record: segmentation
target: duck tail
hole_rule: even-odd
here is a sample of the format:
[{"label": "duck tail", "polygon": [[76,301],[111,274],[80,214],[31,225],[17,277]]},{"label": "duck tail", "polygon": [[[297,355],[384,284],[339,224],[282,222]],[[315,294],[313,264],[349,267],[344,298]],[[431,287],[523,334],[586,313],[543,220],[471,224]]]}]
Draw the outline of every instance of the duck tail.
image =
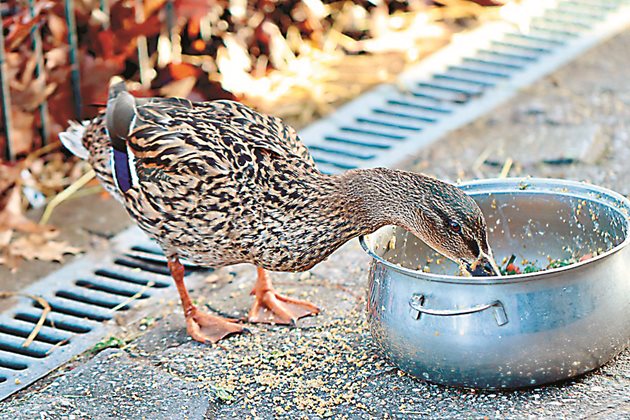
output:
[{"label": "duck tail", "polygon": [[127,92],[126,85],[123,78],[119,76],[113,76],[110,80],[109,85],[108,102],[114,99],[122,92]]},{"label": "duck tail", "polygon": [[82,141],[87,127],[91,121],[84,121],[80,123],[75,121],[69,121],[69,125],[66,131],[60,133],[59,137],[63,145],[72,153],[81,159],[86,160],[89,154]]},{"label": "duck tail", "polygon": [[[83,144],[83,139],[87,127],[90,123],[90,121],[77,122],[78,121],[69,121],[69,126],[65,131],[59,134],[59,137],[63,145],[71,152],[78,157],[84,160],[88,158],[89,153]],[[115,76],[110,79],[108,98],[108,103],[119,96],[120,93],[127,92],[124,79],[119,76]]]}]

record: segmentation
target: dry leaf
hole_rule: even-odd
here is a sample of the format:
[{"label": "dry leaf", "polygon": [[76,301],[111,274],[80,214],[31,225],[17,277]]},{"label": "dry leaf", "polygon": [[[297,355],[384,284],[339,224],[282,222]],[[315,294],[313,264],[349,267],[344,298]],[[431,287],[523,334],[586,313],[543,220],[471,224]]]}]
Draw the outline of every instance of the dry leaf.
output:
[{"label": "dry leaf", "polygon": [[27,218],[23,213],[20,190],[22,184],[20,177],[20,167],[16,166],[0,165],[0,232],[11,230],[16,230],[30,233],[48,231],[52,229],[50,226],[43,226],[38,224]]},{"label": "dry leaf", "polygon": [[164,96],[171,97],[175,97],[186,98],[191,92],[195,85],[197,80],[194,76],[189,77],[174,81],[166,85],[159,89],[159,93]]},{"label": "dry leaf", "polygon": [[67,27],[63,18],[54,14],[50,14],[47,19],[47,26],[51,33],[56,45],[60,45],[66,41],[67,37]]},{"label": "dry leaf", "polygon": [[51,240],[59,234],[56,232],[33,233],[19,238],[11,243],[9,251],[12,256],[16,257],[20,257],[26,260],[32,260],[36,259],[44,261],[48,261],[63,262],[63,255],[70,254],[74,255],[83,251],[80,248],[71,246],[65,241],[57,241]]},{"label": "dry leaf", "polygon": [[12,107],[12,111],[11,142],[12,150],[15,155],[25,154],[33,150],[35,135],[34,129],[35,115],[33,112],[26,112],[15,107]]},{"label": "dry leaf", "polygon": [[16,185],[7,193],[7,197],[4,203],[4,207],[0,209],[0,231],[11,229],[22,232],[35,233],[48,232],[53,230],[52,226],[41,225],[27,218],[23,213],[21,202],[20,188]]},{"label": "dry leaf", "polygon": [[8,246],[10,242],[13,235],[13,231],[11,230],[3,230],[5,231],[0,231],[0,249],[2,249]]},{"label": "dry leaf", "polygon": [[29,35],[34,26],[43,20],[47,11],[53,7],[54,3],[50,2],[40,2],[35,4],[33,17],[30,16],[30,12],[28,8],[19,8],[20,12],[7,19],[7,22],[4,22],[4,27],[10,29],[5,39],[5,43],[7,50],[12,50],[20,45]]},{"label": "dry leaf", "polygon": [[33,111],[47,99],[54,91],[57,87],[55,83],[46,83],[46,78],[43,74],[26,84],[20,86],[20,88],[14,85],[10,86],[15,90],[12,93],[12,100],[14,105],[25,111]]},{"label": "dry leaf", "polygon": [[45,66],[47,70],[51,70],[58,67],[65,66],[68,64],[69,47],[65,46],[61,46],[53,49],[45,53]]}]

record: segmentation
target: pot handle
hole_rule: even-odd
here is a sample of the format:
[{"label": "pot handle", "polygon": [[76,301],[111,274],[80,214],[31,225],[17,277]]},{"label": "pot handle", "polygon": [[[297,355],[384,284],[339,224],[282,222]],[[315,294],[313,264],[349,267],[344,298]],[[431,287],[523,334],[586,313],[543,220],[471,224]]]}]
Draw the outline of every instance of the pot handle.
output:
[{"label": "pot handle", "polygon": [[478,305],[462,309],[429,309],[424,307],[425,296],[421,294],[414,294],[409,301],[409,305],[411,308],[411,312],[414,319],[420,319],[421,314],[424,314],[438,316],[455,316],[469,314],[483,311],[492,308],[494,309],[494,314],[496,322],[500,326],[507,324],[508,320],[503,304],[497,300],[491,303]]}]

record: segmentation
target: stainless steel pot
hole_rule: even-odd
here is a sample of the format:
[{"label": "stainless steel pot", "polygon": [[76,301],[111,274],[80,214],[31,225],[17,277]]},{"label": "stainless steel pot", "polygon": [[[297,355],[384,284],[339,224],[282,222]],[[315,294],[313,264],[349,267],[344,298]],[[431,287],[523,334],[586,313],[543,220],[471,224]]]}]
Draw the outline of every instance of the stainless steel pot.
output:
[{"label": "stainless steel pot", "polygon": [[389,226],[361,239],[362,247],[373,257],[369,277],[368,319],[373,338],[385,355],[406,372],[429,381],[449,385],[495,389],[533,386],[570,378],[601,366],[627,347],[630,340],[630,202],[620,195],[602,188],[569,181],[545,179],[503,179],[472,182],[461,187],[480,204],[488,222],[490,242],[498,262],[510,255],[546,266],[549,258],[560,259],[596,252],[596,257],[573,265],[541,272],[504,277],[480,278],[460,277],[455,263],[446,261],[412,235],[402,229]]}]

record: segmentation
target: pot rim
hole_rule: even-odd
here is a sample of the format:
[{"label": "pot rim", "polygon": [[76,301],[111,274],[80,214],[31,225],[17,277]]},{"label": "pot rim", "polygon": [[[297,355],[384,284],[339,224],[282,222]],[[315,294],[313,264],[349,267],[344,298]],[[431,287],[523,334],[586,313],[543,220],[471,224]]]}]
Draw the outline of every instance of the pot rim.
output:
[{"label": "pot rim", "polygon": [[471,181],[457,185],[468,193],[483,194],[518,193],[522,191],[533,192],[539,194],[547,194],[551,193],[585,199],[598,202],[607,206],[618,212],[625,219],[626,231],[624,241],[611,249],[590,259],[570,265],[532,273],[526,273],[507,276],[479,277],[468,277],[429,273],[396,265],[377,255],[366,242],[366,235],[359,236],[359,241],[364,251],[376,261],[391,269],[416,279],[447,283],[483,285],[498,284],[505,284],[531,281],[546,277],[555,277],[568,271],[582,268],[587,265],[596,263],[618,252],[630,244],[630,200],[620,194],[605,188],[581,182],[561,179],[547,178],[492,178],[488,179]]}]

